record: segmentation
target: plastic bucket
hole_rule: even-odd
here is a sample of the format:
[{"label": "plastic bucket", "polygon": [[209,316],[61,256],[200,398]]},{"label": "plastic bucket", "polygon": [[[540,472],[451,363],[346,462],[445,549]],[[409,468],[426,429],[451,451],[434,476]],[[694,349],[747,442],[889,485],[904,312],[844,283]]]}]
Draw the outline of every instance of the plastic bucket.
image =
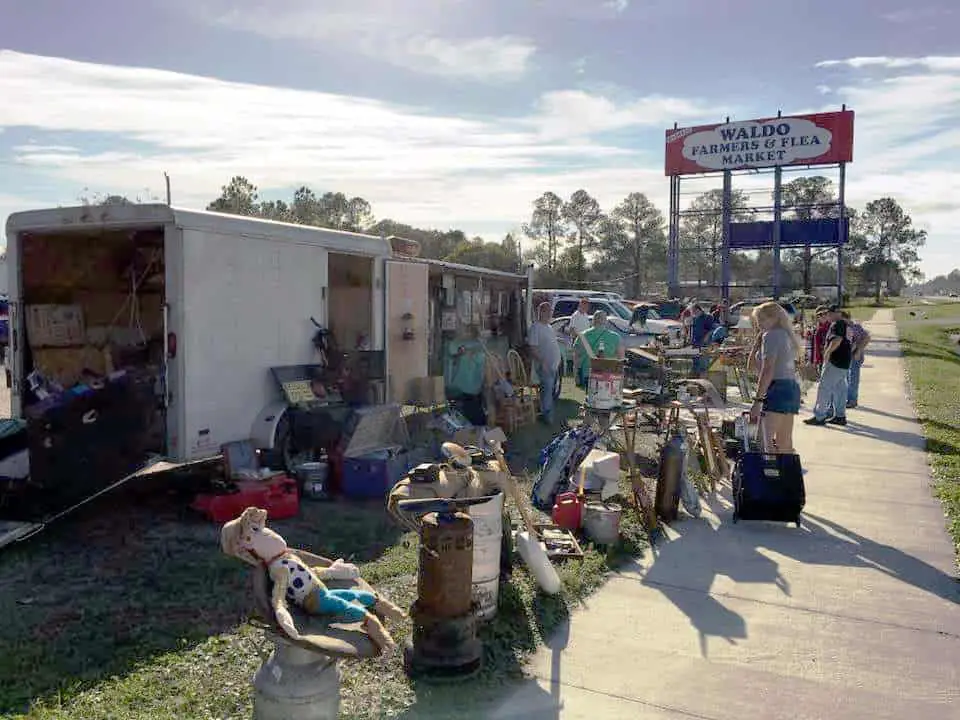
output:
[{"label": "plastic bucket", "polygon": [[473,599],[477,606],[476,615],[480,620],[488,620],[496,616],[499,590],[500,564],[502,539],[502,518],[504,498],[503,493],[496,493],[487,502],[469,507],[469,514],[473,521],[473,550],[472,591]]},{"label": "plastic bucket", "polygon": [[329,467],[326,461],[302,463],[296,469],[297,478],[300,482],[304,496],[313,499],[328,499],[328,486]]}]

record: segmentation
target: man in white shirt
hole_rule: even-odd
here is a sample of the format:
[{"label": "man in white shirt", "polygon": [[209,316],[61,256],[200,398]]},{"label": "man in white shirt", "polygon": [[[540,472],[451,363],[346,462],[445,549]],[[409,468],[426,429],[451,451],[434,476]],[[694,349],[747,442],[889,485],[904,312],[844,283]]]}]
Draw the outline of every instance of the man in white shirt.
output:
[{"label": "man in white shirt", "polygon": [[592,326],[592,318],[589,312],[589,301],[586,297],[582,297],[579,302],[577,310],[571,315],[567,330],[571,338],[575,341],[581,334]]},{"label": "man in white shirt", "polygon": [[529,330],[527,341],[537,372],[540,382],[540,399],[541,421],[552,425],[553,415],[554,389],[561,360],[561,354],[555,331],[549,324],[552,313],[551,303],[545,302],[539,305],[536,320]]}]

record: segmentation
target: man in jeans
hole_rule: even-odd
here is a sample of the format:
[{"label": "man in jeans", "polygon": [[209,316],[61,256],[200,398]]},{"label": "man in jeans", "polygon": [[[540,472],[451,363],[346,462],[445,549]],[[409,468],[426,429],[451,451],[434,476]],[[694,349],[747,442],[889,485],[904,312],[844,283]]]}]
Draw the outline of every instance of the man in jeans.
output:
[{"label": "man in jeans", "polygon": [[555,331],[549,324],[552,313],[551,303],[545,302],[539,305],[536,322],[530,328],[527,342],[536,367],[537,374],[540,381],[540,401],[541,421],[547,424],[552,424],[553,419],[554,390],[561,359],[561,354]]},{"label": "man in jeans", "polygon": [[872,337],[861,324],[852,320],[849,312],[843,311],[842,316],[848,326],[847,336],[852,346],[852,357],[848,380],[848,391],[846,407],[850,409],[858,406],[861,370],[864,360],[866,348]]},{"label": "man in jeans", "polygon": [[827,333],[823,356],[823,364],[814,412],[814,416],[803,422],[808,425],[822,426],[828,423],[843,426],[847,424],[845,413],[848,389],[848,378],[852,357],[852,346],[847,337],[847,325],[843,319],[838,319],[832,323]]}]

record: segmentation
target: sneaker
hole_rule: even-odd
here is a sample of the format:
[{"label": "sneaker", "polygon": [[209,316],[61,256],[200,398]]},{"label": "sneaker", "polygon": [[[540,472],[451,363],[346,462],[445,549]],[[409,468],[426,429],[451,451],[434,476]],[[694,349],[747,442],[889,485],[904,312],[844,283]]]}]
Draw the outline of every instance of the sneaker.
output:
[{"label": "sneaker", "polygon": [[847,419],[844,415],[840,417],[834,417],[830,419],[826,422],[832,425],[843,426],[847,426]]},{"label": "sneaker", "polygon": [[853,409],[858,407],[858,404],[854,402],[849,402],[845,405],[847,409]]},{"label": "sneaker", "polygon": [[805,425],[816,426],[825,426],[828,420],[823,419],[819,419],[814,416],[807,419],[803,421]]}]

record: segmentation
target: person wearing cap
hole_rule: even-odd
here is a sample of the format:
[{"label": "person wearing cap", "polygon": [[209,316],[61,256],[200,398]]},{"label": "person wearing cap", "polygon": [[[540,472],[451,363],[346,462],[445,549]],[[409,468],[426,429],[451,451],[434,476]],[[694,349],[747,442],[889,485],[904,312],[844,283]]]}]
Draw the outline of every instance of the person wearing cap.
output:
[{"label": "person wearing cap", "polygon": [[820,371],[824,361],[824,350],[829,329],[832,323],[840,318],[837,306],[821,306],[816,309],[817,325],[814,333],[813,352],[812,362]]}]

